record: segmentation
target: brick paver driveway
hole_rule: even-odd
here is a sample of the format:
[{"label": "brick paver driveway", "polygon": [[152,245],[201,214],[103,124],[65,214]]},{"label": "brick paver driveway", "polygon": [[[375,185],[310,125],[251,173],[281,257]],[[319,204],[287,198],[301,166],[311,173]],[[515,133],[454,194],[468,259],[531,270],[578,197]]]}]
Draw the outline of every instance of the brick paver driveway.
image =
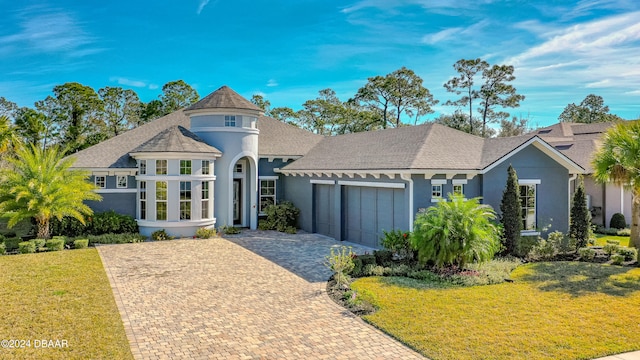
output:
[{"label": "brick paver driveway", "polygon": [[[110,280],[135,358],[141,359],[416,359],[420,356],[346,311],[332,301],[325,292],[325,283],[330,273],[321,265],[331,246],[341,246],[339,242],[312,234],[285,235],[273,232],[245,231],[228,239],[186,240],[105,246],[97,247]],[[354,247],[361,254],[366,249]]]}]

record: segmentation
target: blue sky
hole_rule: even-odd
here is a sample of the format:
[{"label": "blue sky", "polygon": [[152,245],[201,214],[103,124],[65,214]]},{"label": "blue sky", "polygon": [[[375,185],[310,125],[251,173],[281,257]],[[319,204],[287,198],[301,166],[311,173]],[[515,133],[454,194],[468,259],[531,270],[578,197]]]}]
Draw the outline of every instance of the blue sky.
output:
[{"label": "blue sky", "polygon": [[[534,125],[553,124],[568,102],[578,103],[590,92],[602,96],[613,113],[628,119],[640,117],[640,3],[636,0],[524,1],[460,0],[255,1],[195,0],[173,1],[16,1],[0,0],[3,15],[0,19],[0,95],[23,106],[29,106],[50,94],[53,86],[67,82],[79,82],[97,89],[107,85],[134,89],[144,102],[157,98],[166,82],[183,78],[203,96],[226,84],[249,99],[253,93],[261,93],[275,106],[288,106],[298,110],[305,100],[315,98],[320,89],[333,88],[342,100],[348,100],[371,76],[384,75],[405,65],[424,79],[424,84],[441,103],[455,96],[444,91],[443,84],[455,74],[452,65],[459,59],[482,58],[493,64],[514,64],[518,92],[526,96],[520,108],[510,110],[513,115],[529,116]],[[454,108],[438,104],[435,115],[454,112]]]}]

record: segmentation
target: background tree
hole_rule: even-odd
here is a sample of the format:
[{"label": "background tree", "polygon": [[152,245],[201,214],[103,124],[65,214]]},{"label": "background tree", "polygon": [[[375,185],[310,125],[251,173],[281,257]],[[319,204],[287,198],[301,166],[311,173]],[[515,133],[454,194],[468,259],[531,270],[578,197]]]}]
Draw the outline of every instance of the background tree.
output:
[{"label": "background tree", "polygon": [[576,240],[576,245],[577,249],[581,248],[586,246],[589,240],[591,223],[591,214],[587,207],[587,201],[582,174],[578,178],[578,185],[574,193],[570,216],[570,236]]},{"label": "background tree", "polygon": [[168,82],[162,87],[162,94],[160,95],[160,99],[163,105],[163,115],[165,115],[188,106],[198,101],[200,97],[196,90],[194,89],[188,84],[182,80],[177,80]]},{"label": "background tree", "polygon": [[592,162],[595,180],[601,183],[613,183],[630,189],[632,194],[631,235],[630,245],[640,249],[640,140],[640,120],[629,122],[621,122],[610,128],[604,135],[602,146],[595,152]]},{"label": "background tree", "polygon": [[503,244],[507,254],[515,254],[516,248],[519,243],[522,229],[522,213],[519,189],[517,174],[514,168],[510,165],[508,169],[508,176],[506,185],[503,194],[500,207],[501,213],[501,223],[503,227]]},{"label": "background tree", "polygon": [[258,94],[253,94],[252,97],[250,101],[257,106],[262,109],[264,113],[266,116],[270,116],[269,113],[271,105],[270,101],[266,99],[262,95]]},{"label": "background tree", "polygon": [[518,117],[520,118],[514,116],[510,121],[505,119],[500,121],[500,128],[497,136],[500,137],[518,136],[523,135],[534,130],[529,125],[529,118]]},{"label": "background tree", "polygon": [[8,227],[12,227],[24,219],[35,218],[38,228],[37,237],[45,239],[49,239],[49,224],[52,217],[56,217],[60,220],[65,216],[74,217],[84,224],[84,215],[92,215],[92,210],[83,201],[88,200],[101,200],[101,196],[94,192],[95,186],[88,181],[88,172],[70,168],[74,161],[72,157],[63,158],[63,153],[57,146],[44,150],[33,144],[29,146],[19,146],[16,151],[16,156],[9,159],[10,168],[4,169],[0,176],[0,212],[4,218],[8,218]]},{"label": "background tree", "polygon": [[437,103],[429,91],[422,84],[423,80],[411,70],[403,67],[383,77],[381,76],[370,77],[366,85],[359,89],[355,97],[356,101],[365,103],[370,111],[376,112],[381,115],[381,124],[384,129],[389,124],[397,127],[401,125],[401,119],[402,113],[406,113],[410,118],[414,115],[432,113],[431,106]]},{"label": "background tree", "polygon": [[116,136],[125,131],[135,127],[140,123],[141,103],[139,98],[135,91],[128,89],[124,89],[120,87],[109,87],[107,86],[99,90],[98,93],[103,103],[101,118],[105,125],[108,137]]},{"label": "background tree", "polygon": [[27,107],[22,107],[17,110],[15,119],[16,133],[22,141],[27,144],[36,144],[44,149],[51,142],[51,137],[55,137],[53,121],[43,113]]},{"label": "background tree", "polygon": [[503,111],[495,111],[495,107],[508,108],[518,107],[520,103],[525,97],[516,93],[516,88],[507,83],[515,80],[514,71],[514,67],[510,65],[494,65],[490,68],[485,68],[482,73],[483,83],[478,94],[480,101],[480,107],[482,122],[482,136],[486,137],[486,128],[487,122],[498,122],[507,118],[509,114]]},{"label": "background tree", "polygon": [[0,97],[0,116],[5,116],[10,119],[14,119],[15,113],[18,109],[18,107],[16,103],[12,102],[1,96]]},{"label": "background tree", "polygon": [[453,101],[449,100],[444,104],[460,107],[464,107],[468,106],[469,112],[467,119],[468,123],[468,133],[474,133],[473,104],[473,100],[479,99],[479,91],[473,88],[475,76],[488,68],[489,64],[485,61],[479,58],[475,59],[459,59],[453,66],[455,71],[460,75],[451,79],[444,84],[445,89],[458,95],[464,94],[460,99]]},{"label": "background tree", "polygon": [[[450,127],[454,129],[478,136],[481,136],[482,125],[481,120],[475,117],[472,118],[473,123],[471,126],[466,114],[460,110],[456,110],[453,114],[442,114],[433,120],[433,123],[435,123]],[[485,134],[487,137],[491,137],[495,135],[495,130],[492,128],[488,128]]]},{"label": "background tree", "polygon": [[298,126],[298,114],[292,109],[288,107],[275,107],[270,109],[268,117],[269,116],[275,119],[292,125]]},{"label": "background tree", "polygon": [[609,107],[605,105],[602,97],[593,94],[589,94],[585,98],[578,106],[574,103],[568,104],[558,118],[560,122],[588,123],[607,122],[623,120],[619,117],[609,113]]},{"label": "background tree", "polygon": [[154,99],[147,103],[142,103],[140,106],[140,113],[139,117],[140,121],[136,126],[137,127],[143,124],[161,117],[165,115],[163,107],[162,101]]},{"label": "background tree", "polygon": [[342,102],[338,98],[334,90],[328,88],[319,91],[319,96],[315,99],[306,101],[303,105],[303,107],[297,114],[298,121],[302,128],[323,135],[330,135],[335,133],[336,127],[342,126],[345,119],[344,114],[344,108]]},{"label": "background tree", "polygon": [[102,103],[99,98],[97,93],[90,87],[77,83],[66,83],[64,84],[55,86],[53,90],[54,96],[49,96],[43,101],[36,102],[36,108],[51,118],[56,124],[59,136],[59,140],[60,145],[66,148],[68,153],[80,150],[92,144],[86,141],[89,137],[104,130],[103,124],[99,119],[99,114],[102,109]]}]

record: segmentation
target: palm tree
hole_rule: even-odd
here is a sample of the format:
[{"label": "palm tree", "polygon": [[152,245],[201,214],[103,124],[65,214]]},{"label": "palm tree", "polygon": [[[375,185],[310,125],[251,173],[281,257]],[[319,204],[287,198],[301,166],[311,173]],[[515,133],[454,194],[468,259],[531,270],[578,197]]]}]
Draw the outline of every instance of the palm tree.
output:
[{"label": "palm tree", "polygon": [[630,244],[637,248],[640,248],[640,138],[640,120],[634,121],[622,122],[615,125],[606,132],[603,138],[603,143],[601,147],[595,154],[592,163],[594,170],[594,178],[601,183],[605,183],[612,182],[616,184],[630,189],[632,194],[631,239]]},{"label": "palm tree", "polygon": [[84,224],[84,215],[92,215],[92,211],[83,201],[88,200],[102,200],[101,196],[94,192],[95,186],[87,181],[88,172],[70,168],[75,159],[68,157],[63,159],[63,152],[57,147],[42,149],[33,144],[27,146],[19,143],[16,147],[15,157],[8,159],[10,167],[3,169],[0,173],[0,214],[9,219],[7,227],[12,227],[24,219],[35,218],[38,228],[37,237],[45,239],[49,238],[49,223],[52,216],[61,219],[65,216],[74,217]]}]

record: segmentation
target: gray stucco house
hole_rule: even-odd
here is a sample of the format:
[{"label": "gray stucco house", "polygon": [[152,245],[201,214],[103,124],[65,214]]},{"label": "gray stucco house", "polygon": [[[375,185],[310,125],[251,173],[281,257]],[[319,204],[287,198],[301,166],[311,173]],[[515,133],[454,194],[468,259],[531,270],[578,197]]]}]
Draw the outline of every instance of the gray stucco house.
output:
[{"label": "gray stucco house", "polygon": [[459,193],[468,198],[481,196],[484,202],[498,210],[510,163],[517,170],[522,194],[525,232],[533,234],[543,227],[568,231],[571,192],[576,175],[585,173],[585,168],[537,134],[506,138],[484,139],[436,124],[429,124],[328,137],[320,136],[265,116],[260,109],[228,87],[223,86],[197,103],[77,153],[75,167],[88,169],[105,200],[89,204],[96,211],[112,210],[134,216],[138,221],[141,233],[147,235],[158,229],[166,229],[171,235],[192,236],[198,227],[232,225],[256,229],[261,208],[286,199],[300,209],[299,225],[303,230],[376,247],[382,230],[411,229],[416,212],[448,198],[447,193]]}]

